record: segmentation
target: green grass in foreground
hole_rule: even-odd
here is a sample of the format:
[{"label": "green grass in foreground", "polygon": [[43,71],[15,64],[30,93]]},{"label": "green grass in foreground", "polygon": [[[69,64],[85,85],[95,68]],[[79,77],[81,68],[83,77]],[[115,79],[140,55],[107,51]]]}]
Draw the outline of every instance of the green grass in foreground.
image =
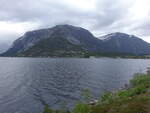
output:
[{"label": "green grass in foreground", "polygon": [[120,90],[114,93],[110,92],[106,92],[99,100],[95,105],[91,105],[80,102],[80,103],[76,105],[72,111],[50,110],[47,105],[43,113],[150,113],[150,75],[150,71],[146,74],[136,74],[134,78],[131,80],[130,81],[130,87],[123,90]]}]

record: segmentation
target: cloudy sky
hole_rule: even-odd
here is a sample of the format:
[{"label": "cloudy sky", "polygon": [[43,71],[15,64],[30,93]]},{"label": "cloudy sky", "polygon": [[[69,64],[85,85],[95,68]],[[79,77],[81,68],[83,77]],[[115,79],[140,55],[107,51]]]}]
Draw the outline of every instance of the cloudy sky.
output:
[{"label": "cloudy sky", "polygon": [[86,28],[92,32],[97,36],[101,36],[101,35],[113,32],[122,32],[136,35],[140,37],[145,40],[150,42],[150,0],[0,0],[0,41],[12,41],[16,39],[27,31],[41,28],[45,28],[60,24],[69,24]]}]

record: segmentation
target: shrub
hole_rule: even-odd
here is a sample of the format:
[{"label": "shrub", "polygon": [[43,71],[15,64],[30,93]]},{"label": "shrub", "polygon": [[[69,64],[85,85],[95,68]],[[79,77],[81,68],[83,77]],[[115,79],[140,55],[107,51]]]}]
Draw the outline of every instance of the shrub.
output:
[{"label": "shrub", "polygon": [[46,105],[44,109],[44,112],[42,113],[53,113],[53,110],[49,109],[48,105]]},{"label": "shrub", "polygon": [[114,94],[110,92],[106,92],[106,93],[102,95],[100,99],[100,103],[109,103],[114,102],[112,101],[116,98],[115,94]]},{"label": "shrub", "polygon": [[144,85],[139,85],[139,86],[132,88],[131,88],[127,90],[123,90],[118,92],[117,95],[119,98],[127,97],[131,97],[142,93],[146,92],[147,88],[144,87]]},{"label": "shrub", "polygon": [[91,109],[89,105],[81,103],[78,103],[75,107],[73,111],[73,113],[91,113]]},{"label": "shrub", "polygon": [[150,86],[150,75],[148,74],[136,74],[132,80],[130,80],[131,85],[133,85],[133,87],[137,86],[138,85],[145,84],[149,84]]}]

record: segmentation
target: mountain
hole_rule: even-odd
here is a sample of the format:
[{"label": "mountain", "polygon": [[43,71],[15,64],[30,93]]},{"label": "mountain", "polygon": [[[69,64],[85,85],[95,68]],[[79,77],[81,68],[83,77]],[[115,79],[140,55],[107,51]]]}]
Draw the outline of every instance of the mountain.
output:
[{"label": "mountain", "polygon": [[55,57],[72,56],[83,56],[88,53],[90,52],[97,53],[115,53],[128,54],[141,55],[146,54],[150,54],[150,44],[135,36],[126,34],[124,33],[114,33],[99,37],[104,39],[99,39],[97,38],[91,33],[87,30],[83,28],[69,25],[58,25],[56,26],[51,28],[32,31],[26,33],[21,37],[15,41],[14,42],[12,46],[6,52],[1,55],[6,56],[28,56],[35,57],[39,56],[44,57],[53,56],[51,57],[57,56]]},{"label": "mountain", "polygon": [[8,51],[3,54],[5,56],[15,56],[19,54],[19,55],[28,56],[60,56],[57,54],[64,55],[64,51],[65,52],[68,54],[69,52],[74,53],[78,53],[79,50],[83,52],[90,51],[95,51],[100,50],[100,46],[98,45],[101,45],[102,41],[96,38],[87,30],[80,27],[76,27],[69,25],[58,25],[54,27],[53,28],[37,30],[28,32],[23,36],[16,40]]},{"label": "mountain", "polygon": [[132,54],[137,55],[150,54],[150,44],[139,38],[133,35],[129,35],[124,33],[115,32],[117,33],[112,33],[104,36],[102,37],[103,39],[103,51],[107,52],[108,53],[121,53]]}]

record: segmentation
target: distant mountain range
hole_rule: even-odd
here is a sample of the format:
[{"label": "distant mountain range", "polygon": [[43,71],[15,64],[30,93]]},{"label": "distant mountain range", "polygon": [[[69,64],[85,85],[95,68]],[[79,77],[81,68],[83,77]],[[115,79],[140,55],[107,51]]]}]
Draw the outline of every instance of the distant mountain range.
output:
[{"label": "distant mountain range", "polygon": [[20,39],[15,40],[12,46],[6,52],[1,55],[6,56],[19,56],[44,57],[49,57],[47,56],[54,57],[77,56],[83,56],[86,54],[90,52],[95,53],[104,53],[111,54],[113,53],[124,54],[143,55],[150,54],[150,44],[139,38],[133,35],[129,35],[124,33],[119,33],[119,32],[106,35],[102,37],[97,38],[91,33],[87,30],[83,28],[69,25],[58,25],[52,28],[37,30],[28,32],[24,34],[25,35],[19,38]]}]

